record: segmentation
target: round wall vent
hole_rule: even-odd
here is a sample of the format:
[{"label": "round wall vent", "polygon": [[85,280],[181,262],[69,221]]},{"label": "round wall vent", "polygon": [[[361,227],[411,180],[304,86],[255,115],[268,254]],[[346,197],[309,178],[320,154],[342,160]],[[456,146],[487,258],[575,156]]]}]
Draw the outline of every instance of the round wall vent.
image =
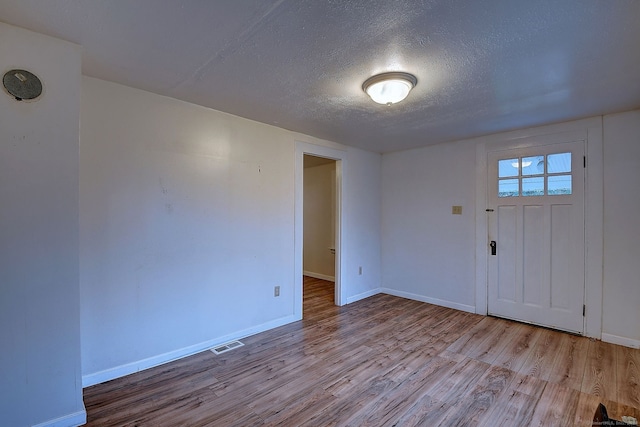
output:
[{"label": "round wall vent", "polygon": [[3,84],[8,93],[12,95],[18,101],[35,99],[41,95],[42,91],[42,84],[39,78],[30,72],[25,70],[15,69],[7,72],[3,78]]}]

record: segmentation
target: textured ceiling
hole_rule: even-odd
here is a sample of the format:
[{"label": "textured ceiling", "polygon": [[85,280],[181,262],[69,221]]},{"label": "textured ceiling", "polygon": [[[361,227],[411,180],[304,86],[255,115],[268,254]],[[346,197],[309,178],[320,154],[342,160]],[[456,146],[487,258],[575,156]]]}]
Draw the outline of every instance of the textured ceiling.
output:
[{"label": "textured ceiling", "polygon": [[[111,1],[99,0],[0,0],[0,20],[83,45],[83,74],[173,97],[269,124],[381,153],[519,128],[625,110],[640,107],[640,0],[356,0],[161,0]],[[362,81],[375,73],[400,70],[416,74],[419,83],[405,102],[389,107],[373,103],[361,90]]]}]

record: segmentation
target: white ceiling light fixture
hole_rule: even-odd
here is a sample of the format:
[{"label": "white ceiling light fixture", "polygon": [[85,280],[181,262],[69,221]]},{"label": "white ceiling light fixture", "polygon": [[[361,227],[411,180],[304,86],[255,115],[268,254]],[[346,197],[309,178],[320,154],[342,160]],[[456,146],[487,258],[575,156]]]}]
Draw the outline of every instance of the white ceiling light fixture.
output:
[{"label": "white ceiling light fixture", "polygon": [[375,102],[380,104],[391,105],[399,102],[405,99],[409,93],[417,84],[417,78],[411,74],[403,72],[387,72],[370,77],[363,83],[362,88],[371,98]]}]

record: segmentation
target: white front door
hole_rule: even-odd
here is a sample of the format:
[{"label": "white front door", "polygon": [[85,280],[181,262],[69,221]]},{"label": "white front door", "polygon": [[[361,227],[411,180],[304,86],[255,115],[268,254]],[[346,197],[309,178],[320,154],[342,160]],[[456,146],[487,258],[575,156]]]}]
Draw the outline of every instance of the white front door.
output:
[{"label": "white front door", "polygon": [[492,151],[488,153],[488,277],[488,310],[489,314],[582,334],[584,330],[583,321],[585,253],[584,236],[584,140],[556,144]]}]

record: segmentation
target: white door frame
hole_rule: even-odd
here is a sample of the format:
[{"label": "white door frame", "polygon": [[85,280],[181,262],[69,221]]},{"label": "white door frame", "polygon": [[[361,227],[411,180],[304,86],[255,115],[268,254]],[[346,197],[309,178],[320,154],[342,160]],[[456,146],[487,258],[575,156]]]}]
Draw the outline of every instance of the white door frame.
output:
[{"label": "white door frame", "polygon": [[297,320],[302,319],[303,299],[303,216],[304,158],[305,154],[336,160],[336,209],[335,232],[335,248],[336,252],[335,265],[335,304],[339,306],[346,304],[345,294],[342,284],[342,266],[344,262],[344,253],[342,241],[344,223],[343,218],[344,171],[346,167],[346,151],[314,144],[295,141],[295,166],[294,249],[294,315]]},{"label": "white door frame", "polygon": [[602,334],[603,260],[603,155],[602,118],[596,117],[577,121],[505,133],[476,139],[476,262],[475,297],[476,313],[485,315],[489,312],[487,299],[488,291],[487,268],[488,257],[487,190],[487,153],[503,147],[519,148],[535,145],[536,137],[544,135],[564,134],[561,139],[585,141],[587,162],[585,188],[585,303],[586,307],[584,332],[586,336],[600,339]]}]

